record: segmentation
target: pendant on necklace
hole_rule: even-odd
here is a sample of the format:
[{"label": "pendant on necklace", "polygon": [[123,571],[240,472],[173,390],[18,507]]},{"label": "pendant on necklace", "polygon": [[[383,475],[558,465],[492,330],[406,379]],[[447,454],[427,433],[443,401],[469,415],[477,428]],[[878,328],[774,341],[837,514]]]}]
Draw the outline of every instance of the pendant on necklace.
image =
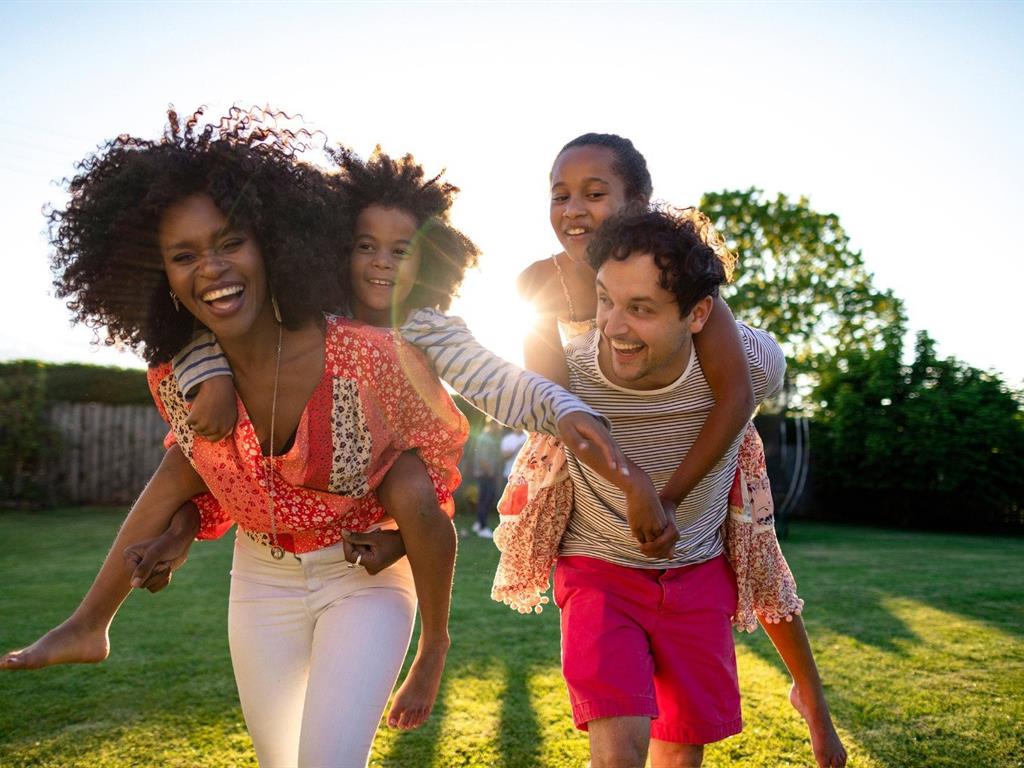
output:
[{"label": "pendant on necklace", "polygon": [[283,559],[285,553],[284,548],[278,545],[272,546],[270,551],[272,556],[275,560],[279,560]]}]

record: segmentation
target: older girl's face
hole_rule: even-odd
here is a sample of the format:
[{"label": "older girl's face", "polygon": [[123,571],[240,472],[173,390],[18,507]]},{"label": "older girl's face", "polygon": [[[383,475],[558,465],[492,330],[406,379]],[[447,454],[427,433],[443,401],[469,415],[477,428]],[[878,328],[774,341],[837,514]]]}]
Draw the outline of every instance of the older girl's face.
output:
[{"label": "older girl's face", "polygon": [[208,194],[196,194],[183,199],[167,208],[161,219],[158,234],[159,248],[171,290],[186,309],[219,337],[227,339],[245,334],[252,329],[257,320],[273,314],[269,304],[264,261],[259,247],[251,234],[232,225]]},{"label": "older girl's face", "polygon": [[415,285],[420,266],[421,258],[414,242],[418,227],[416,219],[409,211],[372,204],[361,211],[356,221],[354,244],[350,261],[350,277],[352,289],[352,314],[358,319],[369,324],[384,327],[403,322],[406,312],[405,303]]},{"label": "older girl's face", "polygon": [[624,182],[613,169],[616,157],[610,148],[598,146],[581,146],[568,149],[557,157],[551,172],[551,197],[550,220],[561,245],[573,260],[583,260],[587,246],[594,232],[606,219],[620,210],[627,202]]}]

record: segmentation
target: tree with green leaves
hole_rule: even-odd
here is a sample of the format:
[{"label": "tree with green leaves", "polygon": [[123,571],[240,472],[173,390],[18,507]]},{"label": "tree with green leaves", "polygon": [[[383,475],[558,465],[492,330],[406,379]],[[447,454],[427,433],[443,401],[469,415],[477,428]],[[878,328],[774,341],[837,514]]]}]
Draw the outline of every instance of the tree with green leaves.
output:
[{"label": "tree with green leaves", "polygon": [[997,375],[977,369],[953,358],[938,358],[931,338],[924,332],[918,334],[913,364],[902,364],[902,346],[896,339],[875,351],[851,353],[823,374],[814,396],[821,407],[816,419],[816,489],[822,511],[846,519],[886,523],[935,525],[972,529],[1024,526],[1024,419],[1019,398]]},{"label": "tree with green leaves", "polygon": [[853,249],[837,215],[813,210],[805,196],[793,201],[782,193],[770,199],[760,189],[752,188],[745,190],[726,190],[703,195],[700,208],[714,223],[738,258],[733,288],[726,298],[739,319],[773,334],[786,352],[790,386],[795,380],[799,391],[819,380],[821,371],[839,354],[876,349],[898,328],[901,333],[906,324],[902,302],[889,291],[877,289],[859,251]]}]

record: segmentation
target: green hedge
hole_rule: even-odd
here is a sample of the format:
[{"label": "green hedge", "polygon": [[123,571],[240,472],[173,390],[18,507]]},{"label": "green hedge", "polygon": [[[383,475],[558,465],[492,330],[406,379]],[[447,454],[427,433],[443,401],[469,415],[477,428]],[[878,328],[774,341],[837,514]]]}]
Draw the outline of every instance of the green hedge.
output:
[{"label": "green hedge", "polygon": [[146,371],[137,369],[127,369],[77,363],[48,363],[30,360],[20,360],[0,363],[0,385],[6,380],[37,376],[44,382],[42,396],[47,403],[60,402],[97,402],[116,405],[121,404],[152,404],[146,380]]}]

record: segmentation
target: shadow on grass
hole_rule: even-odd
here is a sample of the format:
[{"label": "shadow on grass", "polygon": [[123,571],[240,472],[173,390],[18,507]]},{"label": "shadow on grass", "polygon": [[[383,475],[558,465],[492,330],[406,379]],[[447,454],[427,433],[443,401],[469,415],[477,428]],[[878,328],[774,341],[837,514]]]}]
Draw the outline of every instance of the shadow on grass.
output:
[{"label": "shadow on grass", "polygon": [[[795,527],[796,534],[782,544],[807,602],[804,616],[836,722],[854,735],[859,748],[883,765],[916,766],[1008,765],[1016,748],[1004,724],[1013,719],[1013,685],[991,670],[997,664],[1007,676],[1020,675],[1020,665],[1007,664],[1005,645],[1024,636],[1024,610],[1018,601],[1024,582],[1018,565],[1024,554],[1024,541],[1006,539],[807,525]],[[789,675],[764,632],[738,637],[736,642],[785,676]],[[911,617],[921,615],[920,624],[911,618],[910,623],[895,612]]]}]

